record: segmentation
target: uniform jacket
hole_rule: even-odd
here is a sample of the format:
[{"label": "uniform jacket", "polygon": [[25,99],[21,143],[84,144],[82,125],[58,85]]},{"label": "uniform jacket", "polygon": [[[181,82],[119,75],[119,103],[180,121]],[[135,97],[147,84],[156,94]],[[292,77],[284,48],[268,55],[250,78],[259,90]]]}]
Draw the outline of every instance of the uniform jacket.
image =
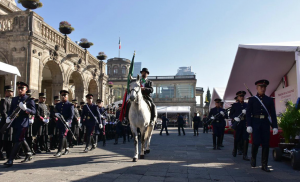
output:
[{"label": "uniform jacket", "polygon": [[198,126],[199,125],[201,121],[200,117],[196,116],[194,116],[193,121],[195,126]]},{"label": "uniform jacket", "polygon": [[[253,97],[250,97],[248,103],[246,117],[248,126],[252,126],[253,124],[253,119],[255,119],[251,116],[261,115],[265,115],[266,120],[268,120],[268,115],[266,111],[257,98]],[[272,98],[265,95],[262,96],[256,95],[260,98],[267,109],[270,115],[272,120],[272,125],[271,123],[269,124],[273,127],[271,128],[278,128],[277,124],[277,120],[274,102]]]},{"label": "uniform jacket", "polygon": [[184,123],[183,117],[181,115],[179,116],[178,116],[177,120],[178,124],[183,125]]},{"label": "uniform jacket", "polygon": [[[232,104],[232,105],[229,116],[233,121],[234,119],[234,118],[239,116],[242,112],[242,110],[247,109],[247,105],[249,104],[242,102],[244,103],[237,102],[239,103],[236,103]],[[246,117],[244,116],[242,119],[241,117],[242,121],[240,122],[245,122]]]},{"label": "uniform jacket", "polygon": [[[88,127],[92,127],[96,125],[97,124],[99,125],[101,121],[101,116],[97,105],[93,104],[89,105],[87,104],[83,106],[81,117],[84,125]],[[89,110],[88,108],[89,106]]]},{"label": "uniform jacket", "polygon": [[11,105],[11,103],[12,99],[10,97],[6,97],[3,99],[1,99],[0,106],[1,117],[2,117],[0,124],[0,129],[1,129],[5,122],[7,117],[8,117],[8,113],[10,109]]},{"label": "uniform jacket", "polygon": [[74,115],[72,125],[79,125],[78,120],[80,117],[80,115],[78,109],[74,107]]},{"label": "uniform jacket", "polygon": [[163,116],[162,119],[162,126],[167,126],[167,122],[169,122],[169,119],[165,117],[167,116]]},{"label": "uniform jacket", "polygon": [[[18,128],[24,128],[28,127],[29,123],[29,115],[34,115],[36,114],[36,110],[34,101],[32,99],[28,99],[26,103],[27,109],[28,110],[25,110],[29,112],[29,114],[26,113],[25,111],[21,110],[18,115],[15,119],[12,124],[13,127]],[[22,96],[13,97],[11,103],[11,105],[8,115],[9,117],[13,112],[19,105],[19,103],[24,101],[28,96],[26,95]]]},{"label": "uniform jacket", "polygon": [[[64,102],[57,103],[55,106],[55,109],[63,116],[66,122],[70,125],[70,122],[71,124],[74,116],[74,105],[68,101]],[[59,117],[58,120],[56,123],[58,128],[65,128],[65,127],[62,122],[64,121],[60,121]]]},{"label": "uniform jacket", "polygon": [[[151,93],[153,93],[152,81],[151,81],[148,79],[147,78],[145,85],[144,86],[145,90],[142,91],[142,95],[150,96]],[[141,82],[142,84],[142,81]]]},{"label": "uniform jacket", "polygon": [[224,125],[224,122],[226,125],[226,123],[225,119],[228,118],[227,112],[225,112],[225,110],[226,109],[220,108],[215,107],[211,109],[209,113],[209,118],[212,118],[210,117],[215,116],[222,111],[225,113],[225,116],[222,116],[220,113],[218,118],[215,118],[215,121],[211,124],[214,125]]},{"label": "uniform jacket", "polygon": [[46,104],[44,103],[38,103],[37,106],[36,111],[36,115],[35,120],[36,120],[38,124],[44,124],[43,120],[40,119],[40,117],[43,117],[44,119],[50,117],[50,113],[48,109]]}]

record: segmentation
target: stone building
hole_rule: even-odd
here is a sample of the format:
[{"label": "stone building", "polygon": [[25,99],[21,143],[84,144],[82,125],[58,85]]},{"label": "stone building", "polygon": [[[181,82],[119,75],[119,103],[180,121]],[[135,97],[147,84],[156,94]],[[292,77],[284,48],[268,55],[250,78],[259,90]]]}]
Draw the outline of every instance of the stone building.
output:
[{"label": "stone building", "polygon": [[[31,90],[35,91],[34,95],[37,96],[39,92],[46,90],[48,104],[52,103],[53,96],[58,94],[61,89],[70,90],[70,100],[76,98],[80,101],[84,100],[85,93],[93,93],[95,98],[102,98],[106,104],[108,103],[107,96],[107,83],[108,77],[106,74],[106,63],[98,60],[87,51],[82,48],[75,43],[68,37],[63,35],[54,28],[48,25],[41,16],[32,11],[22,11],[18,8],[13,0],[1,0],[0,3],[0,55],[0,61],[17,67],[21,73],[21,77],[17,77],[18,81],[24,81],[28,83]],[[0,84],[9,84],[14,80],[12,76],[7,75],[0,77]],[[3,95],[3,89],[0,89],[0,94]]]}]

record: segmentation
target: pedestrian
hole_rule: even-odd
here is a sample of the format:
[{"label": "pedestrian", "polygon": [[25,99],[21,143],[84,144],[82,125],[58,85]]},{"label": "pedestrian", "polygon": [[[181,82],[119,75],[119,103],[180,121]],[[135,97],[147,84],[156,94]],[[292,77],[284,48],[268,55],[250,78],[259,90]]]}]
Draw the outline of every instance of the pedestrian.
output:
[{"label": "pedestrian", "polygon": [[[221,145],[219,146],[224,147],[223,142],[224,138],[225,130],[227,123],[226,125],[226,120],[225,119],[221,122],[222,124],[222,128],[221,132],[222,130],[221,139]],[[224,103],[222,100],[220,103],[220,108],[224,109]]]},{"label": "pedestrian", "polygon": [[[57,153],[53,156],[57,157],[61,157],[61,155],[66,155],[70,153],[67,140],[67,137],[66,139],[69,127],[68,129],[65,125],[69,126],[73,119],[74,115],[74,105],[68,101],[69,92],[65,90],[61,90],[60,93],[61,98],[61,102],[57,103],[55,107],[55,115],[58,119],[56,122],[56,126],[59,131],[59,144]],[[65,149],[65,150],[62,154],[62,150]]]},{"label": "pedestrian", "polygon": [[[71,125],[71,130],[72,130],[74,135],[76,138],[77,145],[78,145],[78,141],[80,140],[79,132],[80,128],[81,119],[77,106],[78,106],[78,102],[77,99],[74,99],[73,98],[72,103],[74,106],[74,115]],[[68,135],[69,144],[70,148],[73,148],[74,144],[73,143],[73,138],[70,132]]]},{"label": "pedestrian", "polygon": [[[35,115],[31,115],[30,113],[29,118],[29,123],[28,128],[26,133],[26,137],[25,138],[27,142],[29,147],[30,147],[32,154],[35,155],[35,152],[33,148],[33,126],[35,118]],[[35,99],[36,98],[31,95],[32,94],[31,90],[27,90],[26,92],[26,96],[27,95],[32,97],[30,99],[34,101]]]},{"label": "pedestrian", "polygon": [[196,132],[198,137],[199,133],[198,130],[200,122],[201,122],[201,119],[198,115],[197,117],[197,113],[194,113],[193,122],[194,132],[194,136],[196,136]]},{"label": "pedestrian", "polygon": [[185,132],[183,127],[184,125],[184,120],[180,113],[177,113],[177,117],[178,129],[178,136],[181,136],[180,129],[181,128],[184,136],[185,134]]},{"label": "pedestrian", "polygon": [[265,95],[266,88],[269,84],[269,80],[260,80],[255,83],[257,91],[257,95],[250,98],[248,103],[246,116],[247,122],[247,132],[252,133],[253,139],[252,147],[251,154],[252,152],[251,163],[251,167],[256,167],[256,158],[258,151],[259,146],[262,145],[262,170],[267,171],[265,172],[270,172],[270,169],[268,167],[269,147],[270,135],[270,125],[273,129],[273,135],[276,135],[278,132],[277,120],[274,102],[272,98]]},{"label": "pedestrian", "polygon": [[58,119],[55,115],[55,109],[56,104],[60,102],[60,98],[59,96],[55,96],[53,97],[54,103],[49,107],[50,109],[50,120],[48,125],[49,127],[50,144],[50,150],[54,150],[57,149],[58,139],[58,132],[56,127],[56,123],[58,120]]},{"label": "pedestrian", "polygon": [[[1,119],[2,121],[0,123],[0,129],[2,128],[5,123],[5,122],[8,117],[8,113],[10,109],[13,95],[14,90],[13,89],[11,85],[8,85],[4,87],[5,94],[5,98],[1,99],[0,106]],[[12,149],[13,143],[13,136],[12,138],[13,132],[13,128],[11,127],[9,127],[5,132],[4,134],[0,133],[0,160],[5,160],[3,153],[4,148],[6,151],[6,158],[8,159]]]},{"label": "pedestrian", "polygon": [[164,112],[162,115],[162,127],[160,133],[161,136],[162,134],[163,129],[165,129],[167,135],[169,135],[167,127],[169,120],[166,116],[166,115]]},{"label": "pedestrian", "polygon": [[216,150],[221,150],[221,139],[223,131],[222,131],[224,127],[225,118],[227,118],[227,116],[224,109],[222,108],[220,103],[221,101],[221,99],[217,98],[213,101],[215,101],[215,106],[217,107],[212,108],[209,113],[209,119],[210,117],[212,121],[213,131],[213,149]]},{"label": "pedestrian", "polygon": [[245,117],[246,113],[247,103],[244,102],[244,98],[246,94],[246,92],[244,91],[239,91],[236,93],[238,102],[233,104],[232,103],[232,108],[231,108],[229,117],[233,120],[231,121],[237,122],[235,130],[236,131],[234,141],[234,146],[232,154],[234,158],[235,156],[236,158],[239,142],[243,142],[243,160],[249,161],[250,160],[247,155],[248,149],[249,139],[249,135],[246,130],[246,121]]},{"label": "pedestrian", "polygon": [[[36,113],[35,105],[33,100],[27,98],[30,97],[26,95],[26,91],[29,89],[27,84],[23,82],[17,82],[16,84],[18,87],[18,91],[19,95],[16,97],[12,98],[10,110],[6,119],[6,123],[10,123],[13,128],[13,140],[14,144],[8,160],[4,165],[8,167],[10,167],[13,165],[13,161],[21,147],[24,149],[26,157],[25,158],[22,162],[27,162],[32,160],[32,154],[30,148],[27,143],[25,139],[25,135],[28,128],[29,122],[29,115],[35,115]],[[15,119],[11,118],[10,119],[11,115],[17,108],[21,109],[18,115]]]},{"label": "pedestrian", "polygon": [[87,104],[83,106],[82,114],[81,116],[83,124],[86,126],[86,146],[84,151],[86,154],[89,150],[89,145],[91,142],[92,146],[90,150],[92,150],[96,149],[96,143],[99,141],[95,141],[94,137],[93,137],[95,130],[96,125],[98,125],[96,129],[98,130],[99,128],[102,129],[103,127],[103,126],[100,113],[97,105],[93,104],[93,95],[91,94],[87,94],[86,97]]},{"label": "pedestrian", "polygon": [[203,117],[202,121],[203,123],[203,133],[206,133],[204,132],[208,133],[208,122],[207,124],[208,121],[207,114],[204,114]]}]

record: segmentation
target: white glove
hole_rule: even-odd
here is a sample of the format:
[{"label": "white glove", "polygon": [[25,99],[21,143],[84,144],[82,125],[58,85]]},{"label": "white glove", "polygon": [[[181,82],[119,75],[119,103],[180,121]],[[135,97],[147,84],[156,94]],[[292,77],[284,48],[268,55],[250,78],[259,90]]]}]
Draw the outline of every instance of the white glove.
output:
[{"label": "white glove", "polygon": [[277,128],[273,128],[273,135],[279,134],[278,133],[278,129]]},{"label": "white glove", "polygon": [[250,126],[247,127],[247,132],[250,133],[252,133],[252,127]]},{"label": "white glove", "polygon": [[11,123],[13,121],[8,117],[7,116],[6,123]]},{"label": "white glove", "polygon": [[49,124],[49,118],[48,120],[47,118],[42,121],[47,124],[48,122]]},{"label": "white glove", "polygon": [[246,109],[243,109],[242,112],[244,114],[246,114]]},{"label": "white glove", "polygon": [[78,121],[79,125],[81,123],[81,119],[79,117]]},{"label": "white glove", "polygon": [[34,118],[29,118],[29,124],[33,124],[34,122]]},{"label": "white glove", "polygon": [[213,120],[216,118],[213,116],[210,118]]},{"label": "white glove", "polygon": [[25,103],[24,105],[22,101],[21,103],[20,101],[19,106],[23,111],[26,111],[27,107]]},{"label": "white glove", "polygon": [[233,119],[238,122],[240,122],[240,118],[236,117]]},{"label": "white glove", "polygon": [[225,113],[222,111],[220,111],[220,114],[223,116],[225,116]]},{"label": "white glove", "polygon": [[99,124],[99,128],[102,129],[103,127],[103,125],[101,124]]},{"label": "white glove", "polygon": [[59,118],[60,117],[60,113],[55,113],[55,116]]}]

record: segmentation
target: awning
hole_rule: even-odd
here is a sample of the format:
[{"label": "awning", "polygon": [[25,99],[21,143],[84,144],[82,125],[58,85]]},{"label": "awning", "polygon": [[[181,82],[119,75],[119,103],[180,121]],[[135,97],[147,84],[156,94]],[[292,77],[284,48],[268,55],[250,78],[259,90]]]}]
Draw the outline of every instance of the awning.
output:
[{"label": "awning", "polygon": [[1,62],[0,63],[0,75],[11,74],[16,75],[21,77],[21,75],[17,67]]},{"label": "awning", "polygon": [[[246,90],[244,83],[248,86],[252,94],[256,95],[256,90],[255,81],[262,79],[266,79],[270,81],[270,84],[267,89],[266,95],[270,95],[276,90],[280,83],[282,77],[288,73],[295,63],[295,52],[298,48],[300,46],[300,42],[292,42],[288,43],[278,43],[268,44],[246,45],[239,45],[239,46],[233,66],[231,72],[225,92],[223,100],[228,103],[233,101],[235,96],[236,92],[240,90]],[[248,92],[246,97],[250,96]]]},{"label": "awning", "polygon": [[160,113],[189,113],[190,111],[190,106],[157,106],[157,112]]},{"label": "awning", "polygon": [[217,88],[213,88],[212,96],[211,101],[209,107],[210,108],[216,107],[215,106],[215,102],[213,101],[217,98],[223,99],[224,94],[225,90],[225,88],[223,87],[215,87]]}]

